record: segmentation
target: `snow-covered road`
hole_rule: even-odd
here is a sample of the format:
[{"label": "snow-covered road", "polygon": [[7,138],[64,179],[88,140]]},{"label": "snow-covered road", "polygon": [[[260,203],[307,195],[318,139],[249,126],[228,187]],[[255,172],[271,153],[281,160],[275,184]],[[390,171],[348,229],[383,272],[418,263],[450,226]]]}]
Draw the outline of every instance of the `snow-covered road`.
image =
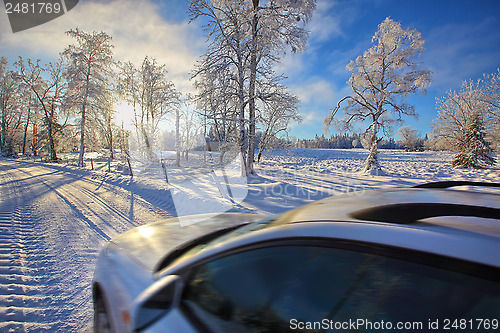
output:
[{"label": "snow-covered road", "polygon": [[90,286],[95,262],[99,249],[113,236],[137,225],[162,219],[169,216],[167,212],[150,204],[135,193],[103,181],[99,181],[83,173],[69,173],[52,166],[14,160],[0,159],[0,332],[46,331],[51,332],[79,332],[91,330],[92,313],[91,290]]}]

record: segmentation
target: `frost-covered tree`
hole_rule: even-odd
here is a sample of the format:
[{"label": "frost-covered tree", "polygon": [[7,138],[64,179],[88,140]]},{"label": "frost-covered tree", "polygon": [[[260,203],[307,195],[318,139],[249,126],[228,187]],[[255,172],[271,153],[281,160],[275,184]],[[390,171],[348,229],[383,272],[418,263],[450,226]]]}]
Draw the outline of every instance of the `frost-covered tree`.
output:
[{"label": "frost-covered tree", "polygon": [[19,70],[19,77],[35,99],[43,114],[43,120],[42,124],[43,130],[42,135],[46,137],[49,159],[52,161],[58,161],[56,150],[57,146],[56,137],[65,127],[68,123],[69,113],[65,104],[67,95],[67,83],[64,77],[64,63],[62,59],[55,63],[50,63],[44,67],[38,61],[34,62],[28,58],[25,62],[21,56],[16,64]]},{"label": "frost-covered tree", "polygon": [[182,106],[179,110],[179,130],[180,138],[179,143],[180,149],[184,155],[184,159],[188,160],[189,152],[191,149],[202,146],[205,142],[202,136],[202,124],[200,120],[200,113],[196,109],[194,104],[188,99],[182,104]]},{"label": "frost-covered tree", "polygon": [[452,91],[448,92],[446,96],[437,100],[438,116],[432,124],[434,140],[442,140],[445,147],[458,153],[454,158],[452,163],[454,167],[469,167],[480,168],[492,165],[494,161],[490,144],[485,138],[488,128],[487,117],[489,110],[489,106],[482,91],[477,83],[471,82],[463,82],[460,92]]},{"label": "frost-covered tree", "polygon": [[423,147],[424,141],[421,136],[421,134],[418,130],[414,129],[409,126],[404,126],[398,129],[401,138],[401,142],[407,150],[414,151],[418,150],[418,149]]},{"label": "frost-covered tree", "polygon": [[485,86],[485,91],[488,95],[486,100],[490,107],[492,111],[500,122],[500,69],[497,69],[497,72],[491,74],[487,74],[484,76]]},{"label": "frost-covered tree", "polygon": [[288,92],[285,86],[272,84],[269,86],[272,90],[266,93],[264,88],[261,89],[260,99],[263,105],[257,116],[257,120],[261,127],[262,133],[258,141],[258,152],[257,161],[260,161],[263,151],[271,147],[272,143],[278,140],[279,136],[288,134],[290,123],[295,122],[300,122],[302,119],[298,112],[298,97]]},{"label": "frost-covered tree", "polygon": [[269,65],[279,61],[279,56],[289,49],[293,52],[304,51],[308,35],[305,25],[311,18],[316,6],[316,0],[272,0],[266,1],[252,0],[250,49],[249,78],[249,143],[247,161],[247,173],[254,174],[253,166],[255,146],[256,120],[257,99],[259,94],[258,86],[259,76],[266,82],[274,82],[276,88],[280,81],[273,79],[274,73],[269,69]]},{"label": "frost-covered tree", "polygon": [[21,115],[20,114],[19,83],[14,74],[9,68],[8,62],[5,57],[1,57],[0,60],[0,153],[10,155],[14,153],[14,145],[16,131],[20,124]]},{"label": "frost-covered tree", "polygon": [[341,99],[325,120],[326,127],[334,123],[334,118],[342,103],[347,100],[347,104],[343,109],[345,117],[336,124],[344,130],[351,129],[354,123],[361,122],[369,124],[365,134],[369,142],[370,151],[364,168],[365,172],[380,168],[378,160],[378,144],[381,139],[378,135],[381,129],[387,135],[391,132],[393,123],[402,122],[402,115],[417,117],[414,107],[404,102],[410,95],[419,92],[425,93],[425,88],[431,83],[431,71],[421,67],[421,63],[416,61],[416,57],[420,55],[424,48],[424,40],[416,29],[403,29],[400,23],[394,21],[387,17],[379,26],[377,31],[372,39],[374,45],[347,65],[347,69],[352,73],[348,83],[352,91],[350,95]]},{"label": "frost-covered tree", "polygon": [[121,71],[119,78],[118,88],[121,94],[133,108],[134,114],[133,122],[141,145],[145,148],[146,156],[149,160],[156,160],[153,150],[158,132],[158,126],[161,120],[178,106],[180,95],[175,88],[174,84],[166,78],[168,73],[164,65],[157,64],[156,59],[146,56],[143,61],[140,67],[136,68],[132,63],[127,62],[120,65]]},{"label": "frost-covered tree", "polygon": [[113,122],[115,113],[114,104],[116,101],[116,93],[110,89],[108,89],[106,94],[101,95],[99,103],[98,102],[99,108],[96,113],[95,117],[89,118],[89,124],[94,130],[89,134],[94,136],[92,139],[96,141],[99,145],[107,148],[109,152],[108,158],[114,159],[114,149],[115,137],[119,136],[119,129]]},{"label": "frost-covered tree", "polygon": [[[226,90],[227,96],[233,103],[238,116],[238,143],[244,160],[242,172],[243,176],[255,173],[253,168],[259,96],[259,81],[263,76],[265,81],[273,76],[265,77],[270,74],[270,66],[278,61],[285,50],[300,51],[304,49],[307,36],[304,26],[310,19],[315,8],[315,0],[305,0],[293,1],[289,0],[249,1],[239,0],[235,1],[215,0],[191,0],[189,8],[192,20],[202,17],[208,20],[205,28],[211,44],[194,75],[199,77],[203,73],[224,73],[228,75],[230,86],[234,89]],[[205,79],[212,76],[206,74]]]},{"label": "frost-covered tree", "polygon": [[460,152],[455,156],[452,162],[452,167],[473,168],[481,168],[488,167],[495,163],[495,159],[493,157],[493,153],[489,143],[485,139],[485,129],[480,114],[476,113],[473,113],[467,127],[463,140],[460,141],[459,148]]},{"label": "frost-covered tree", "polygon": [[497,150],[500,150],[500,69],[498,69],[497,72],[490,74],[484,75],[484,84],[485,100],[489,106],[489,122],[491,125],[491,130],[490,134],[497,147]]},{"label": "frost-covered tree", "polygon": [[244,119],[241,119],[241,107],[240,103],[245,103],[240,100],[239,88],[231,74],[231,68],[227,67],[223,69],[215,70],[206,70],[198,76],[195,85],[198,91],[198,95],[193,99],[196,101],[198,109],[202,110],[204,121],[204,125],[207,129],[206,134],[210,136],[209,144],[211,145],[210,149],[215,149],[215,146],[220,152],[221,157],[229,150],[233,148],[237,148],[241,151],[244,147],[240,141],[242,137],[241,129],[245,129]]},{"label": "frost-covered tree", "polygon": [[[215,106],[213,101],[228,101],[228,104],[217,103],[218,112],[223,111],[219,119],[224,119],[226,123],[234,119],[230,116],[233,111],[237,116],[237,127],[238,135],[234,138],[243,157],[242,175],[247,175],[246,156],[248,150],[247,139],[247,123],[245,113],[248,101],[248,97],[249,39],[249,19],[251,15],[251,5],[244,0],[230,1],[190,0],[189,10],[192,21],[204,17],[207,21],[204,27],[210,43],[195,71],[193,77],[198,79],[201,87],[206,88],[201,93],[204,99],[210,99],[211,107]],[[227,146],[224,142],[221,146]],[[212,109],[212,114],[216,110]]]},{"label": "frost-covered tree", "polygon": [[62,54],[68,60],[69,64],[66,74],[69,82],[69,86],[73,104],[78,111],[80,118],[80,150],[78,162],[80,166],[83,166],[84,153],[85,149],[86,124],[89,112],[98,113],[102,99],[102,96],[108,93],[109,85],[109,81],[112,75],[113,57],[111,37],[104,32],[96,32],[88,33],[76,28],[66,32],[68,35],[76,40],[76,44],[69,45]]}]

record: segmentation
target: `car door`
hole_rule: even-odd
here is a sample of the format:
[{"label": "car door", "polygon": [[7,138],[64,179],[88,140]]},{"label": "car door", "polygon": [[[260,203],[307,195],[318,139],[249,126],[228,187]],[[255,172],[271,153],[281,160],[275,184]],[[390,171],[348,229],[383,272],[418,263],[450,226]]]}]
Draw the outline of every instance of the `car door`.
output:
[{"label": "car door", "polygon": [[[152,332],[260,332],[334,332],[338,331],[371,332],[388,330],[401,331],[429,330],[431,324],[437,324],[435,331],[447,331],[453,324],[473,327],[475,331],[489,330],[476,321],[477,317],[487,321],[490,328],[497,327],[500,316],[500,294],[498,269],[481,267],[465,262],[400,249],[374,246],[363,244],[318,240],[294,239],[247,248],[200,263],[182,273],[184,284],[180,304],[146,330]],[[482,272],[482,276],[474,276],[463,272]]]}]

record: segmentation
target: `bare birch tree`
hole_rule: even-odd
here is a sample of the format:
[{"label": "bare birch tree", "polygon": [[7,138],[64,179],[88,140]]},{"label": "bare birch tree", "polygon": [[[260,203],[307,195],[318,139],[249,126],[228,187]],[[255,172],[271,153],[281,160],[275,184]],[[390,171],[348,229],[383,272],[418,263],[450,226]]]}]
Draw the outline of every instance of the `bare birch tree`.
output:
[{"label": "bare birch tree", "polygon": [[192,77],[200,76],[202,81],[216,77],[220,78],[224,74],[228,76],[229,82],[224,77],[221,82],[227,81],[231,89],[219,90],[224,95],[216,94],[217,98],[223,98],[233,103],[238,116],[238,129],[239,133],[237,141],[242,157],[242,177],[247,175],[247,158],[248,148],[245,111],[248,101],[247,85],[248,77],[249,55],[248,51],[249,45],[248,37],[249,33],[248,19],[251,15],[251,8],[245,0],[229,1],[191,0],[189,7],[191,21],[203,17],[209,21],[204,27],[210,44]]},{"label": "bare birch tree", "polygon": [[100,97],[106,92],[111,74],[111,67],[113,66],[111,37],[104,32],[97,32],[87,33],[76,28],[65,32],[76,40],[76,44],[69,45],[62,54],[68,59],[70,64],[67,69],[67,76],[73,101],[77,108],[80,116],[80,149],[78,163],[81,167],[84,165],[84,158],[86,129],[86,124],[89,111],[98,112]]},{"label": "bare birch tree", "polygon": [[159,65],[155,59],[146,56],[144,59],[140,68],[136,68],[132,63],[127,62],[120,65],[121,71],[118,85],[121,95],[125,97],[128,103],[133,107],[134,117],[133,121],[138,135],[145,147],[148,160],[155,160],[153,149],[155,139],[158,133],[158,126],[160,121],[164,119],[165,115],[174,110],[179,103],[180,95],[175,88],[174,84],[167,79],[167,71],[164,65]]},{"label": "bare birch tree", "polygon": [[[238,87],[232,78],[229,66],[224,69],[218,70],[206,71],[199,75],[199,80],[194,84],[199,92],[198,96],[194,99],[197,103],[199,109],[203,112],[205,131],[205,135],[210,134],[211,140],[209,149],[217,149],[220,153],[220,161],[222,162],[225,153],[234,148],[240,151],[246,152],[245,148],[241,141],[244,137],[240,130],[245,129],[245,124],[242,120],[241,113],[241,108],[239,108],[239,101]],[[210,127],[209,132],[206,128]]]},{"label": "bare birch tree", "polygon": [[202,126],[199,112],[188,96],[188,98],[182,103],[182,107],[178,108],[179,116],[178,128],[175,132],[179,131],[179,139],[178,141],[179,149],[183,154],[186,161],[189,157],[189,151],[196,147],[200,146],[205,143],[200,141],[202,132]]},{"label": "bare birch tree", "polygon": [[108,149],[109,153],[108,157],[114,160],[114,144],[115,132],[118,132],[118,127],[113,122],[115,113],[114,106],[116,99],[115,93],[112,89],[108,89],[107,93],[102,95],[99,102],[99,108],[95,116],[91,118],[89,125],[93,128],[95,139],[103,143],[101,144]]},{"label": "bare birch tree", "polygon": [[[250,47],[249,82],[249,132],[248,139],[249,143],[247,161],[247,174],[254,174],[253,164],[254,160],[255,144],[256,123],[255,119],[256,115],[257,82],[259,73],[261,74],[270,72],[269,65],[273,63],[279,62],[280,57],[288,48],[293,52],[300,52],[304,51],[308,35],[305,25],[311,18],[316,6],[316,0],[300,0],[296,1],[284,0],[272,0],[268,1],[252,0],[251,33]],[[265,70],[260,71],[260,63]]]},{"label": "bare birch tree", "polygon": [[[69,114],[63,107],[66,96],[67,85],[64,79],[64,64],[61,58],[57,63],[50,63],[44,68],[39,61],[34,62],[29,59],[25,62],[21,56],[15,65],[19,68],[19,77],[31,92],[41,108],[44,116],[44,126],[47,139],[47,143],[48,153],[50,161],[58,161],[56,149],[56,135],[61,132],[68,122]],[[64,123],[59,123],[60,118],[64,119]],[[44,75],[47,77],[45,80]]]},{"label": "bare birch tree", "polygon": [[351,129],[353,124],[357,122],[365,122],[369,124],[365,132],[369,139],[370,151],[363,171],[367,172],[380,169],[378,158],[378,144],[381,139],[378,135],[381,129],[386,135],[392,131],[391,125],[402,121],[402,115],[417,117],[414,107],[406,103],[405,99],[412,94],[419,92],[425,93],[425,88],[431,83],[431,71],[421,67],[414,59],[423,52],[424,40],[416,29],[403,29],[400,24],[387,17],[379,26],[377,31],[372,39],[374,45],[362,55],[351,61],[346,68],[353,73],[348,83],[352,90],[352,94],[341,99],[325,120],[326,127],[334,123],[334,118],[342,103],[347,100],[347,105],[343,109],[345,117],[336,124],[344,130]]},{"label": "bare birch tree", "polygon": [[273,142],[277,140],[280,135],[287,135],[290,127],[290,123],[295,122],[300,122],[302,119],[298,112],[298,105],[299,101],[298,97],[292,94],[282,85],[276,82],[269,81],[259,83],[259,93],[257,96],[262,105],[257,115],[257,123],[261,126],[262,134],[258,142],[258,150],[257,161],[260,161],[263,151],[269,148]]}]

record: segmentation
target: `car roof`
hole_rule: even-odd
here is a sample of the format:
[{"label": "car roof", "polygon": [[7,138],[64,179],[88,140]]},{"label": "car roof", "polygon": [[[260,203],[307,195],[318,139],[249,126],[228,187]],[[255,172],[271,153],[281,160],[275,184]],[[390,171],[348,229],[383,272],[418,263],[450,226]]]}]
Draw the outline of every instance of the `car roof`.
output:
[{"label": "car roof", "polygon": [[496,238],[500,241],[500,193],[477,192],[468,190],[448,189],[410,188],[406,189],[382,190],[367,191],[361,194],[354,193],[331,197],[312,203],[290,211],[276,218],[269,226],[303,222],[326,221],[338,221],[360,223],[381,223],[406,226],[412,228],[436,230],[435,226],[441,226],[440,232],[446,233],[453,229],[457,229],[474,234],[485,235]]}]

